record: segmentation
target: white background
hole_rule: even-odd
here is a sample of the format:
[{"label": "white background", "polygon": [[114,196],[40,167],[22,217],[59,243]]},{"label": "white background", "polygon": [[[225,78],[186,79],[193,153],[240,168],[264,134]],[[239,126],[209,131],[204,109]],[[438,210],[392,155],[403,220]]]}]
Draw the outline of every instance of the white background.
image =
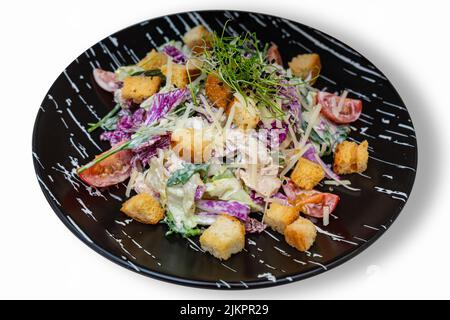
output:
[{"label": "white background", "polygon": [[[450,42],[447,33],[450,29],[447,1],[325,1],[241,0],[115,1],[2,1],[0,7],[0,109],[1,169],[0,200],[0,298],[134,298],[157,299],[184,298],[202,299],[211,298],[286,299],[351,298],[450,298],[450,261],[449,236],[450,230],[449,189],[449,144]],[[382,238],[360,255],[336,269],[307,280],[279,287],[237,292],[213,291],[184,287],[153,280],[131,272],[108,261],[90,249],[73,236],[52,212],[40,189],[32,167],[31,142],[33,124],[39,105],[52,83],[63,69],[79,54],[102,38],[122,28],[145,19],[182,11],[210,8],[252,10],[286,17],[314,27],[338,38],[364,55],[385,73],[402,96],[412,116],[419,144],[419,168],[413,193],[400,217]]]}]

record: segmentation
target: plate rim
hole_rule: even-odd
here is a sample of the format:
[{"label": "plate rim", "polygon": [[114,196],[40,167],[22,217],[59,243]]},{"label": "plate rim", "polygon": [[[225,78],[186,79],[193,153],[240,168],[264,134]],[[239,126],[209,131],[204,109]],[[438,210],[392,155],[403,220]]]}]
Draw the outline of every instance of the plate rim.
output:
[{"label": "plate rim", "polygon": [[[98,254],[120,266],[141,275],[174,284],[204,289],[231,290],[256,289],[269,287],[273,287],[296,282],[321,274],[343,264],[363,252],[379,239],[394,223],[406,205],[414,188],[418,167],[418,148],[417,137],[414,142],[413,172],[410,179],[408,194],[406,201],[399,204],[396,208],[391,217],[391,222],[385,229],[381,228],[367,241],[348,253],[340,256],[328,263],[323,265],[327,268],[318,267],[308,271],[291,275],[287,275],[291,280],[284,278],[278,278],[275,282],[265,279],[249,281],[245,281],[246,287],[240,282],[226,281],[230,286],[221,285],[219,287],[215,281],[202,281],[171,275],[158,271],[153,271],[136,263],[130,264],[125,260],[111,253],[93,241],[89,241],[72,223],[68,220],[67,216],[55,202],[51,194],[39,180],[43,175],[41,166],[39,162],[34,156],[34,152],[37,142],[36,138],[39,127],[39,121],[43,113],[39,107],[34,122],[32,134],[32,157],[34,169],[37,177],[38,183],[48,203],[58,217],[69,230],[80,240],[86,245]],[[334,40],[346,47],[350,48],[366,60],[370,62],[381,75],[387,79],[395,95],[406,109],[410,120],[410,124],[415,134],[416,132],[411,114],[399,93],[390,80],[378,67],[358,51],[328,33],[314,27],[309,26],[297,21],[279,16],[258,11],[252,11],[225,9],[200,10],[182,11],[159,16],[143,20],[120,29],[114,32],[90,46],[85,51],[93,46],[109,37],[146,22],[150,23],[154,20],[181,14],[206,12],[209,13],[215,13],[234,12],[248,14],[259,14],[270,17],[282,19],[301,26],[308,29],[316,30],[330,37]],[[49,94],[55,85],[62,73],[60,73],[50,87],[40,105],[45,101],[45,97]],[[83,55],[83,52],[66,66],[67,69],[75,60]],[[138,266],[139,270],[136,270],[134,266]]]}]

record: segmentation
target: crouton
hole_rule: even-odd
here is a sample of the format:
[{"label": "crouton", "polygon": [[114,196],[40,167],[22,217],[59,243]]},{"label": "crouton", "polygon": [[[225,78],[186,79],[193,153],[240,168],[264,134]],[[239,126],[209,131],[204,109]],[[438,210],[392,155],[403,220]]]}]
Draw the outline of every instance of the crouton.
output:
[{"label": "crouton", "polygon": [[229,104],[226,109],[226,113],[229,117],[233,113],[233,123],[237,125],[237,127],[243,130],[250,130],[256,127],[260,120],[260,114],[253,99],[249,97],[243,98],[239,98],[235,97]]},{"label": "crouton", "polygon": [[309,190],[313,189],[325,176],[325,172],[321,166],[309,160],[304,158],[300,158],[297,163],[291,175],[291,179],[296,185],[302,189]]},{"label": "crouton", "polygon": [[132,197],[123,203],[121,210],[124,213],[128,216],[142,223],[147,224],[155,224],[164,218],[164,211],[159,202],[155,198],[150,195],[146,193],[141,193]]},{"label": "crouton", "polygon": [[154,49],[152,49],[146,56],[146,57],[139,61],[137,65],[145,70],[160,69],[163,65],[167,63],[167,57],[164,53],[160,52],[158,52]]},{"label": "crouton", "polygon": [[212,137],[207,136],[203,129],[185,128],[181,128],[173,131],[171,135],[171,147],[179,157],[186,161],[196,163],[200,163],[208,161],[211,157],[212,153]]},{"label": "crouton", "polygon": [[364,141],[359,145],[354,142],[345,141],[337,145],[335,152],[334,157],[333,171],[338,174],[362,173],[367,169],[368,157],[368,142]]},{"label": "crouton", "polygon": [[206,48],[210,47],[211,37],[212,39],[212,34],[202,25],[198,25],[190,30],[184,35],[183,40],[186,45],[194,52],[199,53],[203,52]]},{"label": "crouton", "polygon": [[307,79],[309,75],[311,80],[310,82],[311,86],[314,83],[321,70],[321,65],[320,58],[318,54],[312,53],[314,54],[303,54],[293,58],[288,64],[290,69],[292,70],[293,74],[303,79]]},{"label": "crouton", "polygon": [[313,244],[317,235],[317,231],[314,225],[310,220],[300,217],[291,224],[287,226],[284,233],[286,242],[290,245],[298,250],[303,252],[308,250]]},{"label": "crouton", "polygon": [[154,94],[159,91],[160,86],[161,82],[161,77],[132,76],[128,76],[124,80],[122,91],[122,97],[127,100],[130,99],[136,103],[140,103]]},{"label": "crouton", "polygon": [[363,172],[367,169],[368,159],[368,144],[367,140],[366,140],[359,144],[357,148],[356,161],[356,168],[358,173],[362,173]]},{"label": "crouton", "polygon": [[205,87],[205,91],[206,95],[210,100],[214,106],[225,109],[233,98],[232,92],[230,87],[222,81],[214,74],[209,74],[206,81]]},{"label": "crouton", "polygon": [[299,213],[300,209],[294,206],[285,206],[275,202],[270,204],[270,205],[264,216],[264,222],[268,225],[274,230],[282,234],[284,234],[286,227],[293,222],[299,217]]},{"label": "crouton", "polygon": [[[171,77],[171,81],[177,88],[181,89],[186,87],[189,83],[189,77],[192,81],[200,75],[201,71],[192,64],[184,65],[179,64],[171,63],[172,73]],[[162,73],[166,76],[168,76],[168,66],[167,64],[161,67]]]},{"label": "crouton", "polygon": [[227,260],[231,255],[239,252],[244,249],[245,243],[245,228],[242,222],[235,218],[227,215],[220,215],[214,223],[207,229],[203,233],[200,237],[200,243],[202,248],[217,258],[223,260]]}]

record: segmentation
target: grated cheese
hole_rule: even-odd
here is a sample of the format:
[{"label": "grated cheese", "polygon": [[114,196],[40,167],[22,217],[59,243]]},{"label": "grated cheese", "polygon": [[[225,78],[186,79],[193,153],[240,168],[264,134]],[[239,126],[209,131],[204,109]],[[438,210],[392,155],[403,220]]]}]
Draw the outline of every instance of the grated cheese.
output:
[{"label": "grated cheese", "polygon": [[284,177],[287,172],[292,169],[297,162],[308,148],[302,148],[304,149],[299,149],[297,154],[296,154],[291,158],[286,166],[282,171],[280,174],[281,177]]},{"label": "grated cheese", "polygon": [[313,110],[311,115],[309,119],[309,122],[301,141],[300,144],[299,148],[303,148],[308,140],[311,133],[312,129],[317,121],[320,114],[320,112],[322,108],[321,104],[317,104],[317,105]]},{"label": "grated cheese", "polygon": [[195,112],[203,114],[204,116],[208,118],[210,116],[205,109],[199,107],[193,106],[192,105],[192,110],[196,111]]},{"label": "grated cheese", "polygon": [[336,99],[332,99],[332,112],[334,116],[339,117],[340,115],[340,111],[341,111],[348,93],[345,89],[340,97],[339,103],[336,106]]},{"label": "grated cheese", "polygon": [[348,94],[349,93],[345,90],[344,90],[340,98],[340,100],[338,104],[338,108],[336,109],[341,110],[344,104],[346,98]]},{"label": "grated cheese", "polygon": [[266,198],[265,200],[265,204],[263,214],[262,220],[264,223],[266,214],[269,204],[269,198]]},{"label": "grated cheese", "polygon": [[172,84],[172,73],[173,69],[172,60],[169,58],[167,62],[167,70],[166,83],[165,88],[170,88]]},{"label": "grated cheese", "polygon": [[184,121],[188,119],[190,113],[193,105],[191,104],[193,103],[190,103],[186,104],[186,109],[182,117]]},{"label": "grated cheese", "polygon": [[246,169],[247,167],[247,165],[242,163],[232,163],[228,164],[224,164],[229,168],[241,168]]},{"label": "grated cheese", "polygon": [[258,141],[255,139],[249,139],[248,142],[249,151],[248,149],[249,162],[248,167],[249,173],[249,177],[251,184],[255,186],[257,185],[258,175]]},{"label": "grated cheese", "polygon": [[326,226],[329,224],[330,208],[328,206],[324,206],[323,209],[323,225]]},{"label": "grated cheese", "polygon": [[291,143],[292,142],[292,138],[289,136],[287,136],[285,140],[283,142],[279,147],[280,150],[286,149]]},{"label": "grated cheese", "polygon": [[125,194],[127,198],[130,197],[131,192],[133,188],[137,177],[139,172],[135,169],[133,169],[130,176],[129,182],[128,182]]},{"label": "grated cheese", "polygon": [[276,203],[285,206],[292,206],[291,204],[287,203],[287,200],[282,199],[274,197],[269,197],[264,199],[264,201],[267,203]]},{"label": "grated cheese", "polygon": [[218,131],[219,134],[221,134],[223,129],[218,120],[212,111],[211,108],[206,99],[202,94],[200,97],[200,98],[204,105],[205,105],[205,109],[208,114],[211,118]]},{"label": "grated cheese", "polygon": [[295,148],[299,148],[300,145],[295,134],[295,132],[292,127],[286,115],[284,118],[284,120],[286,124],[287,122],[289,135],[291,138]]},{"label": "grated cheese", "polygon": [[287,165],[282,171],[280,175],[282,177],[284,177],[287,172],[291,169],[293,168],[296,163],[311,146],[309,146],[305,147],[306,144],[313,127],[318,118],[319,114],[320,114],[321,106],[322,105],[318,104],[311,114],[310,120],[308,126],[300,143],[298,148],[294,148],[294,150],[298,150],[298,153],[293,156],[292,156]]},{"label": "grated cheese", "polygon": [[224,129],[226,133],[231,127],[232,122],[234,118],[235,111],[236,105],[235,107],[235,103],[232,103],[232,105],[228,116],[227,121]]},{"label": "grated cheese", "polygon": [[326,185],[336,185],[334,186],[343,185],[349,185],[352,183],[348,180],[340,180],[340,182],[338,183],[334,180],[326,180],[322,182]]}]

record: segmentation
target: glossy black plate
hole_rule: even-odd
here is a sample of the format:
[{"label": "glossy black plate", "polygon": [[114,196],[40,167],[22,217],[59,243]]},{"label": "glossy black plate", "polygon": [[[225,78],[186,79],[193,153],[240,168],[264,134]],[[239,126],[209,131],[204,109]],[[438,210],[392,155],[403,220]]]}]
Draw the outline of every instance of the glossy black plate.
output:
[{"label": "glossy black plate", "polygon": [[[63,223],[81,240],[95,251],[126,268],[148,276],[180,284],[212,288],[239,289],[277,285],[307,278],[339,265],[364,250],[389,228],[405,204],[413,185],[417,164],[417,149],[415,133],[408,111],[396,91],[383,73],[356,51],[328,35],[299,23],[268,15],[233,11],[203,11],[177,14],[145,21],[118,32],[96,44],[84,52],[63,71],[44,98],[37,116],[33,136],[33,147],[34,164],[38,180],[49,203]],[[341,196],[341,201],[328,227],[319,226],[322,230],[310,252],[300,253],[286,244],[282,236],[270,230],[266,233],[249,236],[245,250],[223,263],[200,251],[197,240],[191,242],[175,236],[165,237],[165,225],[148,226],[127,219],[119,210],[125,191],[124,185],[106,190],[97,190],[84,185],[74,173],[73,169],[107,148],[108,144],[99,140],[100,131],[89,135],[86,130],[87,124],[106,114],[113,106],[112,96],[98,87],[92,77],[92,69],[96,67],[112,70],[119,66],[135,63],[150,50],[170,39],[178,40],[191,27],[201,24],[220,32],[227,20],[231,20],[226,31],[230,34],[254,31],[263,42],[273,41],[278,44],[285,62],[300,53],[315,52],[320,54],[324,69],[315,87],[332,91],[347,89],[351,96],[363,99],[363,114],[355,124],[350,138],[356,141],[368,140],[370,147],[369,169],[363,174],[349,176],[353,186],[362,189],[358,193],[335,187],[333,191]]]}]

